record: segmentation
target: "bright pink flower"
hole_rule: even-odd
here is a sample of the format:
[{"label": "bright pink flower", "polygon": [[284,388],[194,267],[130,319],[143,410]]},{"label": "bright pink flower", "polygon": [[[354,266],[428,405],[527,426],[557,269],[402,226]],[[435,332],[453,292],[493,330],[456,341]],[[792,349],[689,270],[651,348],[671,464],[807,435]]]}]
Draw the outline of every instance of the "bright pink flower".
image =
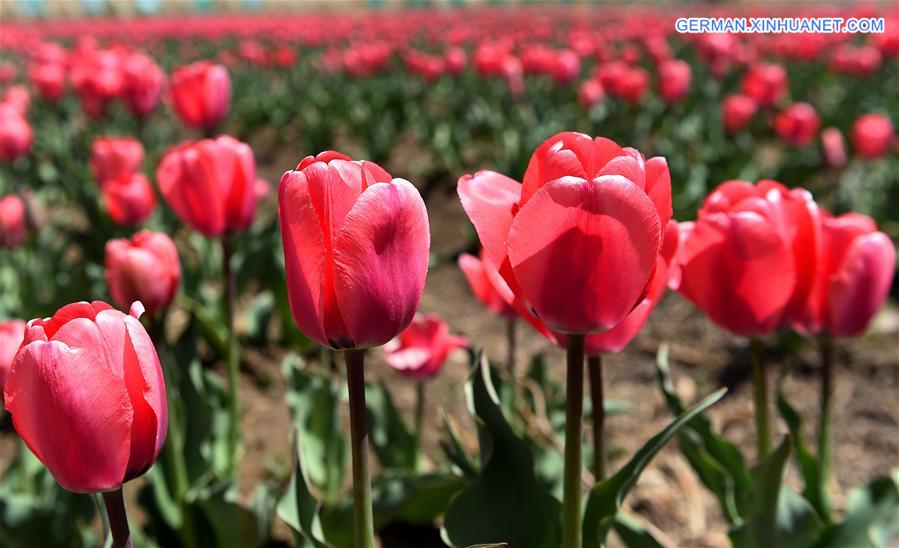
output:
[{"label": "bright pink flower", "polygon": [[163,375],[154,345],[138,319],[144,309],[138,301],[132,305],[131,315],[125,315],[102,301],[74,303],[63,307],[51,318],[31,320],[27,326],[23,342],[12,363],[4,390],[6,408],[11,414],[15,430],[33,453],[49,470],[62,487],[70,491],[88,493],[119,489],[123,483],[144,473],[155,461],[166,438],[168,415]]},{"label": "bright pink flower", "polygon": [[567,132],[548,139],[532,155],[522,184],[498,173],[487,171],[461,177],[458,188],[463,207],[476,228],[487,257],[496,265],[515,296],[518,309],[531,310],[554,331],[578,334],[603,331],[614,327],[644,298],[662,242],[663,228],[671,217],[670,175],[664,157],[647,160],[635,149],[623,149],[611,140]]},{"label": "bright pink flower", "polygon": [[454,76],[461,74],[467,63],[467,56],[464,49],[457,47],[449,47],[444,54],[444,59],[447,73]]},{"label": "bright pink flower", "polygon": [[142,173],[133,173],[129,175],[123,175],[106,181],[101,188],[101,192],[107,212],[116,224],[126,226],[138,225],[151,216],[157,205],[156,196],[148,179]]},{"label": "bright pink flower", "polygon": [[552,66],[552,75],[558,84],[563,85],[567,85],[576,79],[581,74],[581,60],[577,53],[571,50],[564,50],[555,53]]},{"label": "bright pink flower", "polygon": [[138,140],[131,137],[97,137],[92,144],[90,166],[95,180],[102,189],[106,181],[128,176],[139,171],[143,157],[144,152],[142,144]]},{"label": "bright pink flower", "polygon": [[176,247],[170,237],[160,232],[140,231],[129,239],[115,239],[107,242],[105,253],[105,275],[112,301],[122,309],[135,301],[141,301],[149,313],[153,314],[166,308],[171,304],[177,292],[181,277],[180,264]]},{"label": "bright pink flower", "polygon": [[606,95],[601,83],[594,79],[588,79],[582,83],[578,93],[578,100],[581,106],[588,109],[602,101]]},{"label": "bright pink flower", "polygon": [[63,93],[65,84],[66,70],[65,65],[58,63],[33,63],[28,70],[28,79],[31,84],[45,100],[52,102],[58,101],[61,97]]},{"label": "bright pink flower", "polygon": [[636,104],[642,100],[648,90],[649,84],[649,78],[646,72],[640,68],[632,67],[623,73],[615,89],[619,97],[630,103]]},{"label": "bright pink flower", "polygon": [[479,258],[466,253],[461,255],[458,260],[458,265],[463,272],[476,298],[489,310],[498,315],[509,318],[517,316],[517,312],[511,304],[514,300],[514,296],[506,283],[499,274],[496,268],[485,254],[483,249],[481,249]]},{"label": "bright pink flower", "polygon": [[31,126],[19,108],[12,104],[0,103],[0,160],[7,161],[12,161],[27,154],[30,150],[33,139],[33,134]]},{"label": "bright pink flower", "polygon": [[682,60],[676,59],[663,61],[658,68],[658,78],[659,92],[663,99],[668,103],[675,103],[680,101],[689,93],[691,82],[691,69],[689,64]]},{"label": "bright pink flower", "polygon": [[222,136],[217,138],[186,142],[168,151],[161,161],[157,171],[157,182],[161,193],[169,205],[181,219],[195,230],[211,237],[217,237],[227,233],[241,232],[249,228],[254,218],[256,202],[254,191],[256,177],[254,156],[249,146],[229,136]]},{"label": "bright pink flower", "polygon": [[124,79],[122,97],[127,108],[136,116],[145,117],[154,111],[159,103],[166,80],[165,72],[152,58],[142,53],[137,52],[129,55],[123,63]]},{"label": "bright pink flower", "polygon": [[285,257],[289,301],[297,326],[308,337],[333,348],[364,348],[382,345],[400,333],[412,320],[421,298],[428,267],[430,239],[426,208],[417,190],[408,181],[393,178],[376,163],[353,160],[337,152],[329,151],[302,160],[296,169],[283,174],[279,188],[279,212]]},{"label": "bright pink flower", "polygon": [[5,89],[0,99],[0,103],[13,106],[23,115],[26,113],[31,103],[29,92],[24,86],[18,85],[14,85]]},{"label": "bright pink flower", "polygon": [[0,393],[2,393],[8,373],[14,357],[18,350],[23,340],[26,326],[25,322],[18,320],[9,320],[7,321],[0,321]]},{"label": "bright pink flower", "polygon": [[0,198],[0,248],[9,248],[16,247],[26,240],[27,232],[27,220],[25,204],[23,200],[17,195],[8,195]]},{"label": "bright pink flower", "polygon": [[826,164],[831,167],[841,167],[845,165],[847,161],[847,155],[845,139],[839,129],[831,127],[823,130],[821,134],[821,142],[824,159]]},{"label": "bright pink flower", "polygon": [[177,68],[171,75],[170,91],[174,108],[184,124],[190,127],[210,129],[215,128],[228,112],[231,99],[231,83],[227,69],[223,66],[203,61]]},{"label": "bright pink flower", "polygon": [[774,120],[774,129],[778,136],[789,143],[798,146],[803,146],[813,142],[816,138],[821,125],[820,117],[812,106],[807,103],[800,102],[792,104],[777,114]]},{"label": "bright pink flower", "polygon": [[892,122],[887,116],[880,114],[865,114],[857,119],[853,125],[852,136],[853,147],[860,156],[871,159],[887,155],[893,143],[895,135],[895,129]]},{"label": "bright pink flower", "polygon": [[405,376],[415,379],[425,379],[435,376],[440,370],[452,350],[468,347],[468,342],[465,338],[453,335],[449,331],[448,325],[438,315],[416,315],[407,328],[384,346],[388,365]]},{"label": "bright pink flower", "polygon": [[768,334],[797,320],[802,314],[811,293],[820,238],[820,212],[809,193],[802,189],[789,190],[780,183],[764,180],[755,185],[744,181],[729,181],[720,185],[706,198],[694,224],[681,224],[686,233],[678,257],[681,279],[678,290],[690,300],[716,324],[737,334],[751,336]]},{"label": "bright pink flower", "polygon": [[751,97],[744,95],[729,95],[722,103],[722,111],[721,113],[723,125],[728,133],[734,133],[739,131],[745,127],[753,118],[758,108],[757,102]]},{"label": "bright pink flower", "polygon": [[752,98],[762,107],[771,107],[785,97],[789,90],[789,85],[786,71],[782,66],[771,63],[758,63],[749,68],[742,81],[741,88],[744,94]]},{"label": "bright pink flower", "polygon": [[878,231],[873,220],[863,215],[850,213],[835,217],[826,217],[823,222],[823,234],[817,267],[814,287],[805,316],[799,324],[801,330],[817,333],[823,333],[842,338],[855,337],[863,332],[872,318],[885,302],[891,286],[895,268],[895,246],[887,235]]}]

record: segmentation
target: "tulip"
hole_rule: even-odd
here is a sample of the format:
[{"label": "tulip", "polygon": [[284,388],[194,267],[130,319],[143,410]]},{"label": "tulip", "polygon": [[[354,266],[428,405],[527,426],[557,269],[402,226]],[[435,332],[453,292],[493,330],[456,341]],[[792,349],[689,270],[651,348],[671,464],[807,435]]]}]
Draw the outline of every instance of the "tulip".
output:
[{"label": "tulip", "polygon": [[28,79],[31,84],[45,100],[52,102],[58,101],[61,97],[64,90],[66,74],[66,69],[64,64],[60,63],[37,63],[31,65],[28,70]]},{"label": "tulip", "polygon": [[615,89],[619,97],[630,103],[635,104],[639,103],[643,98],[648,90],[649,82],[649,78],[646,72],[642,69],[633,67],[624,72]]},{"label": "tulip", "polygon": [[580,546],[581,497],[580,492],[581,453],[580,449],[583,396],[584,336],[588,333],[607,330],[618,324],[645,296],[661,246],[663,230],[671,216],[670,176],[664,158],[645,160],[637,150],[623,149],[611,140],[569,132],[555,135],[539,146],[530,159],[522,184],[495,172],[485,171],[461,177],[458,188],[462,205],[476,229],[487,257],[496,265],[513,293],[517,309],[530,310],[550,329],[567,334],[568,362],[566,413],[563,546]]},{"label": "tulip", "polygon": [[254,184],[256,180],[254,155],[248,145],[228,136],[185,142],[167,152],[162,159],[157,170],[157,180],[160,192],[169,205],[182,220],[195,230],[209,237],[217,237],[244,231],[251,225],[255,212]]},{"label": "tulip", "polygon": [[810,104],[800,102],[791,105],[776,115],[774,122],[774,129],[780,138],[796,146],[804,146],[814,141],[820,128],[821,122],[820,117]]},{"label": "tulip", "polygon": [[26,326],[25,322],[18,320],[9,320],[0,322],[0,395],[2,395],[8,373],[14,357],[23,340]]},{"label": "tulip", "polygon": [[32,129],[24,115],[16,105],[4,103],[0,103],[0,160],[11,162],[25,155],[29,152],[33,139]]},{"label": "tulip", "polygon": [[789,90],[789,85],[786,71],[782,66],[771,63],[759,63],[749,68],[742,81],[741,88],[744,94],[754,99],[761,107],[771,107],[785,97]]},{"label": "tulip", "polygon": [[463,272],[475,296],[485,308],[502,317],[513,318],[517,316],[516,310],[510,303],[514,300],[514,296],[506,283],[499,274],[482,249],[478,258],[464,252],[458,259],[458,265]]},{"label": "tulip", "polygon": [[823,130],[821,134],[821,145],[825,162],[828,166],[837,168],[845,165],[847,161],[846,143],[842,133],[836,127],[831,127]]},{"label": "tulip", "polygon": [[230,105],[231,85],[227,69],[223,66],[204,61],[180,67],[172,73],[170,88],[173,105],[182,122],[189,127],[211,130],[218,125],[227,113]]},{"label": "tulip", "polygon": [[107,181],[129,176],[139,171],[144,153],[143,147],[139,140],[129,137],[98,137],[92,144],[91,151],[90,166],[95,180],[102,188]]},{"label": "tulip", "polygon": [[605,93],[601,83],[593,79],[588,79],[582,83],[578,93],[578,100],[582,107],[589,109],[603,100]]},{"label": "tulip", "polygon": [[880,114],[867,114],[858,118],[853,125],[852,138],[853,147],[861,157],[869,159],[877,158],[888,154],[893,143],[895,135],[895,129],[892,122],[887,116]]},{"label": "tulip", "polygon": [[125,307],[129,303],[140,300],[150,314],[155,314],[167,308],[172,302],[177,292],[181,276],[179,259],[175,245],[169,236],[160,232],[140,231],[130,239],[118,239],[107,241],[105,255],[105,276],[113,302],[120,307]]},{"label": "tulip", "polygon": [[461,74],[467,63],[467,56],[464,50],[458,47],[452,47],[447,49],[444,55],[444,61],[447,73],[454,76]]},{"label": "tulip", "polygon": [[11,248],[16,247],[23,243],[27,236],[27,220],[25,203],[18,195],[8,195],[0,198],[0,248]]},{"label": "tulip", "polygon": [[114,222],[119,225],[128,226],[140,224],[151,216],[156,207],[156,196],[149,181],[143,174],[135,173],[128,175],[124,175],[106,181],[101,190],[106,210]]},{"label": "tulip", "polygon": [[676,59],[672,59],[663,62],[658,69],[658,76],[659,92],[663,99],[669,104],[679,102],[689,93],[691,81],[691,69],[689,64],[684,61]]},{"label": "tulip", "polygon": [[428,266],[430,239],[426,208],[417,190],[408,181],[393,178],[376,163],[352,160],[341,154],[329,151],[303,159],[296,169],[284,173],[279,186],[279,216],[283,241],[289,302],[296,324],[305,335],[327,346],[345,349],[349,389],[356,547],[372,547],[374,534],[367,456],[368,446],[364,390],[363,349],[384,344],[404,330],[412,320],[421,298]]},{"label": "tulip", "polygon": [[730,95],[722,102],[722,111],[721,115],[723,124],[728,133],[734,133],[739,131],[745,127],[751,120],[757,111],[757,102],[752,98],[745,95]]},{"label": "tulip", "polygon": [[416,380],[421,380],[433,377],[438,373],[452,350],[468,347],[468,342],[465,338],[453,335],[449,331],[448,325],[436,315],[417,315],[406,329],[384,346],[388,365],[403,375]]},{"label": "tulip", "polygon": [[74,303],[63,307],[53,317],[28,321],[23,342],[11,365],[4,389],[5,407],[11,414],[15,430],[33,453],[48,469],[63,488],[78,493],[104,493],[116,547],[130,545],[121,492],[122,484],[146,472],[158,456],[166,437],[168,416],[163,374],[153,343],[138,319],[143,311],[142,303],[134,302],[129,316],[101,301]]},{"label": "tulip", "polygon": [[136,116],[143,118],[147,117],[159,104],[166,78],[165,72],[153,59],[143,53],[131,53],[124,62],[123,67],[124,79],[122,97],[127,108]]},{"label": "tulip", "polygon": [[0,98],[0,102],[15,107],[23,115],[25,114],[30,106],[31,102],[30,96],[28,91],[24,86],[18,85],[7,87]]},{"label": "tulip", "polygon": [[0,85],[6,85],[10,83],[15,79],[16,75],[16,67],[11,62],[5,61],[0,61]]}]

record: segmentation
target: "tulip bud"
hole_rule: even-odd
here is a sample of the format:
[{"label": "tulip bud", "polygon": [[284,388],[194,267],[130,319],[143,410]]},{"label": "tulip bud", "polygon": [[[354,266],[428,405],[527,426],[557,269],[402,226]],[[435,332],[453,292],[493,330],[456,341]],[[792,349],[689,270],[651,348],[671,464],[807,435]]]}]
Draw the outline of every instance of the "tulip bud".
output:
[{"label": "tulip bud", "polygon": [[112,301],[118,306],[123,308],[135,301],[141,301],[149,313],[154,314],[168,307],[176,295],[181,277],[179,260],[176,247],[169,236],[158,232],[140,231],[130,239],[118,239],[107,241],[105,256],[105,275]]},{"label": "tulip bud", "polygon": [[454,350],[467,347],[469,343],[465,338],[453,335],[449,331],[448,325],[438,315],[416,315],[407,328],[384,346],[388,365],[405,376],[419,380],[433,377],[439,372],[450,353]]},{"label": "tulip bud", "polygon": [[888,154],[893,143],[895,135],[895,130],[892,122],[887,116],[880,114],[867,114],[858,118],[853,125],[852,138],[853,147],[860,156],[870,159],[877,158]]},{"label": "tulip bud", "polygon": [[170,92],[174,108],[184,124],[190,127],[208,129],[215,128],[228,112],[231,98],[231,86],[229,74],[225,67],[208,62],[198,62],[176,69],[171,76]]},{"label": "tulip bud", "polygon": [[156,459],[166,438],[168,415],[163,375],[153,343],[138,319],[144,309],[139,302],[132,304],[130,316],[113,309],[106,302],[74,303],[63,307],[51,318],[30,320],[27,325],[23,342],[12,362],[4,389],[5,407],[11,413],[14,428],[33,453],[48,469],[63,488],[80,494],[118,490],[123,483],[145,473]]},{"label": "tulip bud", "polygon": [[19,196],[15,195],[8,195],[0,198],[0,247],[5,248],[13,248],[23,243],[27,235],[27,221],[25,204]]}]

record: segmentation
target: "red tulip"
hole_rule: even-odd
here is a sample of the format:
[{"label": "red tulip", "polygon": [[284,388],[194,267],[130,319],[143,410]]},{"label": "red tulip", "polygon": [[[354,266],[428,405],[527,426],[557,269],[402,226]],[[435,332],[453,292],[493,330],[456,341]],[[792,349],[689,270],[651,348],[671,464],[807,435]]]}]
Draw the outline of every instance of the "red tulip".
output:
[{"label": "red tulip", "polygon": [[782,66],[771,63],[759,63],[749,68],[742,81],[741,86],[743,93],[752,98],[762,107],[769,107],[774,105],[786,96],[789,85],[786,71]]},{"label": "red tulip", "polygon": [[144,152],[142,144],[136,139],[129,137],[99,137],[92,142],[90,165],[95,180],[102,189],[106,181],[123,177],[127,177],[139,171],[143,157]]},{"label": "red tulip", "polygon": [[23,200],[17,195],[8,195],[0,198],[0,248],[11,248],[16,247],[26,240],[27,232],[27,220],[25,204]]},{"label": "red tulip", "polygon": [[254,156],[248,145],[228,136],[222,136],[217,138],[183,143],[165,154],[157,170],[157,181],[161,193],[169,205],[181,219],[195,230],[211,237],[243,231],[249,228],[254,218],[256,201],[254,191],[256,178]]},{"label": "red tulip", "polygon": [[514,300],[514,295],[482,249],[478,258],[466,253],[461,255],[458,260],[458,265],[466,277],[474,295],[487,309],[498,315],[509,318],[517,316],[517,312],[511,304]]},{"label": "red tulip", "polygon": [[45,100],[52,102],[58,101],[61,97],[64,90],[66,74],[66,69],[64,64],[58,63],[37,63],[31,65],[28,70],[28,79],[31,84]]},{"label": "red tulip", "polygon": [[810,295],[815,274],[818,243],[820,239],[820,213],[809,193],[801,189],[788,190],[778,182],[762,181],[755,185],[744,181],[728,181],[719,186],[706,199],[694,224],[680,223],[686,234],[678,257],[681,279],[678,289],[715,323],[737,334],[750,336],[763,335],[794,322],[802,315]]},{"label": "red tulip", "polygon": [[447,49],[444,55],[444,60],[447,73],[454,76],[461,74],[467,63],[467,56],[464,50],[458,47],[452,47]]},{"label": "red tulip", "polygon": [[18,85],[14,85],[5,89],[0,98],[0,103],[13,106],[23,115],[26,113],[31,103],[29,92],[24,86]]},{"label": "red tulip", "polygon": [[31,126],[19,108],[12,104],[0,103],[0,160],[7,161],[12,161],[27,154],[30,149],[33,139],[33,134]]},{"label": "red tulip", "polygon": [[139,301],[132,306],[130,316],[113,309],[105,302],[72,303],[62,308],[51,318],[33,320],[28,323],[23,342],[12,363],[4,390],[6,409],[11,413],[14,427],[21,438],[66,490],[86,493],[117,490],[125,482],[142,474],[153,464],[165,440],[167,429],[167,406],[163,375],[153,343],[138,319],[143,310]]},{"label": "red tulip", "polygon": [[582,107],[586,108],[590,108],[600,102],[604,99],[605,93],[601,83],[593,79],[588,79],[582,83],[578,93],[578,100]]},{"label": "red tulip", "polygon": [[825,163],[831,167],[841,167],[845,165],[847,161],[847,156],[845,140],[840,130],[834,127],[830,127],[823,130],[821,134],[821,142]]},{"label": "red tulip", "polygon": [[878,231],[873,220],[863,215],[850,213],[836,217],[826,217],[823,222],[823,235],[813,291],[805,316],[799,324],[800,329],[816,333],[825,333],[835,337],[846,338],[855,337],[863,332],[872,318],[885,302],[891,286],[895,268],[895,246],[887,235]]},{"label": "red tulip", "polygon": [[129,55],[123,64],[124,78],[122,97],[128,110],[138,117],[146,117],[156,108],[160,101],[166,78],[165,73],[153,59],[142,53],[137,52]]},{"label": "red tulip", "polygon": [[577,78],[581,72],[581,60],[577,53],[571,50],[563,50],[554,54],[552,69],[552,75],[556,82],[561,85],[567,85]]},{"label": "red tulip", "polygon": [[178,68],[172,73],[170,88],[174,108],[184,124],[190,127],[210,129],[215,128],[227,114],[230,104],[231,85],[228,70],[224,66],[202,61]]},{"label": "red tulip", "polygon": [[662,241],[662,230],[671,216],[670,178],[664,157],[647,160],[635,149],[624,149],[606,138],[592,138],[578,133],[561,133],[545,141],[532,155],[522,184],[495,172],[485,171],[461,177],[458,190],[464,209],[474,225],[488,258],[496,265],[515,296],[519,309],[530,309],[552,330],[576,334],[602,331],[614,327],[644,298]]},{"label": "red tulip", "polygon": [[691,82],[691,69],[689,64],[684,61],[676,59],[671,59],[663,62],[658,68],[658,76],[659,92],[663,99],[668,103],[675,103],[680,101],[689,93]]},{"label": "red tulip", "polygon": [[867,114],[858,118],[853,125],[852,138],[853,147],[861,157],[872,159],[887,155],[893,143],[895,135],[895,129],[892,122],[887,116],[880,114]]},{"label": "red tulip", "polygon": [[630,103],[639,103],[643,98],[648,90],[649,82],[649,78],[647,74],[643,69],[633,67],[624,72],[615,89],[621,98]]},{"label": "red tulip", "polygon": [[452,350],[468,347],[468,342],[465,338],[453,335],[449,331],[448,325],[436,315],[416,315],[407,328],[384,346],[388,365],[405,376],[415,379],[424,379],[436,376]]},{"label": "red tulip", "polygon": [[755,115],[758,106],[755,100],[751,97],[744,95],[730,95],[722,102],[722,121],[725,128],[728,133],[734,133],[739,131],[745,127]]},{"label": "red tulip", "polygon": [[156,196],[148,179],[142,173],[135,173],[128,175],[123,175],[106,181],[101,190],[106,210],[114,222],[119,225],[128,226],[140,224],[151,216],[156,206]]},{"label": "red tulip", "polygon": [[160,232],[140,231],[129,239],[118,239],[107,241],[105,255],[105,275],[112,301],[118,306],[123,308],[135,301],[141,301],[149,313],[153,314],[167,308],[176,296],[181,276],[179,259],[175,245],[169,236]]},{"label": "red tulip", "polygon": [[16,70],[15,66],[11,62],[5,61],[0,61],[0,85],[6,85],[10,83],[15,79],[16,75]]},{"label": "red tulip", "polygon": [[18,320],[9,320],[0,322],[0,395],[2,393],[8,373],[14,357],[20,346],[23,340],[26,326],[25,322]]},{"label": "red tulip", "polygon": [[814,141],[817,136],[821,123],[820,117],[810,104],[801,102],[792,104],[778,114],[774,121],[774,129],[780,138],[796,146],[804,146]]},{"label": "red tulip", "polygon": [[303,159],[296,169],[283,174],[279,188],[279,212],[285,257],[289,302],[297,325],[306,336],[333,348],[362,348],[382,345],[400,333],[412,320],[421,298],[428,266],[430,239],[427,212],[418,191],[407,180],[395,179],[374,162],[354,161],[339,153],[329,151]]}]

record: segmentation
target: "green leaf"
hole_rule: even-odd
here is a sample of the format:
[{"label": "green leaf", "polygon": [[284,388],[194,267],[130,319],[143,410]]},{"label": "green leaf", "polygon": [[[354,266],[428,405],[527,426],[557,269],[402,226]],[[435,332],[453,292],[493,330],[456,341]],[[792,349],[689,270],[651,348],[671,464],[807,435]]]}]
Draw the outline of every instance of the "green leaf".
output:
[{"label": "green leaf", "polygon": [[[750,474],[742,454],[736,446],[724,438],[715,434],[710,419],[701,413],[689,421],[683,430],[678,433],[678,440],[681,451],[705,486],[714,494],[725,517],[733,524],[741,524],[747,494],[751,484]],[[668,344],[662,344],[659,349],[656,362],[659,383],[671,411],[676,415],[683,414],[685,407],[675,392],[670,374],[668,358]]]},{"label": "green leaf", "polygon": [[417,461],[417,443],[414,434],[400,415],[394,404],[389,392],[381,383],[377,385],[366,385],[366,405],[368,420],[370,440],[375,453],[384,469],[414,469]]},{"label": "green leaf", "polygon": [[262,545],[268,539],[268,530],[261,524],[268,520],[237,502],[237,491],[234,483],[221,483],[199,491],[189,505],[196,510],[194,515],[204,518],[198,521],[199,529],[199,538],[216,539],[209,544],[224,548],[239,548]]},{"label": "green leaf", "polygon": [[722,389],[708,396],[682,414],[659,433],[652,438],[614,475],[593,487],[588,496],[584,514],[583,537],[584,548],[602,546],[624,499],[636,483],[640,475],[654,457],[674,435],[692,419],[721,399],[727,390]]},{"label": "green leaf", "polygon": [[453,499],[445,515],[443,536],[456,546],[505,542],[512,546],[555,547],[560,543],[560,503],[550,495],[535,475],[533,458],[526,442],[516,436],[503,414],[489,374],[489,366],[481,351],[467,388],[470,404],[477,419],[482,463],[480,473],[474,481]]},{"label": "green leaf", "polygon": [[853,489],[848,495],[847,513],[844,520],[825,529],[814,546],[817,548],[866,547],[893,546],[899,535],[899,470],[894,470],[890,476],[878,478],[868,484]]},{"label": "green leaf", "polygon": [[620,512],[616,516],[613,525],[613,529],[621,540],[623,544],[629,548],[662,548],[663,546],[636,517]]},{"label": "green leaf", "polygon": [[[310,492],[308,480],[300,458],[299,439],[297,439],[292,453],[292,473],[286,489],[277,506],[277,516],[291,527],[297,535],[317,548],[328,548],[328,544],[322,540],[324,537],[319,515],[321,505]],[[297,539],[298,545],[301,540]]]},{"label": "green leaf", "polygon": [[781,389],[777,391],[777,405],[781,415],[787,425],[793,441],[793,448],[797,464],[804,483],[803,495],[825,521],[830,521],[831,508],[826,489],[826,482],[819,458],[810,452],[801,438],[802,427],[801,418],[798,413],[789,403]]},{"label": "green leaf", "polygon": [[469,454],[459,439],[457,430],[444,410],[441,410],[441,416],[448,441],[441,441],[441,447],[449,460],[463,473],[466,478],[472,479],[478,474],[479,466]]}]

